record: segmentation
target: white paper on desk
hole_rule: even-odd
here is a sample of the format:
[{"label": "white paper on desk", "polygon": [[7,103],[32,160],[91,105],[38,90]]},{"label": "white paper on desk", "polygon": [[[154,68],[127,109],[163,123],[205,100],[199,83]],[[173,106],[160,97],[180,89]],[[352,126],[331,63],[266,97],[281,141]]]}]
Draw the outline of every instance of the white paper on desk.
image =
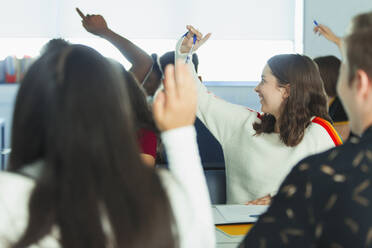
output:
[{"label": "white paper on desk", "polygon": [[269,206],[255,205],[215,205],[213,211],[214,220],[215,224],[219,224],[240,223],[253,223],[257,221],[258,217],[251,217],[251,215],[260,215],[266,212]]}]

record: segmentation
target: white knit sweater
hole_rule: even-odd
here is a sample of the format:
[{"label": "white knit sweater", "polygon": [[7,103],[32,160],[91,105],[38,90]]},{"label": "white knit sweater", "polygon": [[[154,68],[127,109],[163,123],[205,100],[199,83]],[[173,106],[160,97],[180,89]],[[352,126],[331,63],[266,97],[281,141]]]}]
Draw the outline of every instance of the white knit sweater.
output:
[{"label": "white knit sweater", "polygon": [[[276,193],[281,183],[294,165],[302,159],[310,155],[324,151],[336,145],[331,137],[331,132],[329,132],[322,126],[313,122],[306,128],[304,137],[300,143],[294,147],[287,147],[280,139],[278,133],[255,135],[255,131],[252,124],[260,121],[257,112],[250,110],[243,106],[232,104],[216,97],[208,92],[206,88],[200,81],[196,74],[191,61],[190,69],[193,71],[198,91],[198,109],[197,116],[201,120],[222,146],[226,167],[227,199],[227,204],[238,204],[253,200],[264,196],[268,194],[272,195]],[[183,38],[177,42],[176,53],[176,60],[185,61],[186,54],[180,54],[180,48]]]},{"label": "white knit sweater", "polygon": [[[161,136],[167,152],[169,162],[170,172],[163,170],[159,172],[162,183],[169,198],[171,206],[177,227],[179,240],[180,240],[179,247],[184,248],[194,247],[199,248],[211,248],[215,247],[215,233],[211,210],[211,205],[196,143],[196,134],[193,127],[189,126],[164,132]],[[10,244],[19,239],[21,235],[24,231],[28,220],[28,204],[30,195],[35,185],[35,181],[26,177],[12,173],[0,172],[0,247],[9,247]],[[45,236],[38,244],[30,247],[47,248],[57,248],[61,247],[58,241],[59,235],[58,227],[54,227],[50,235]]]}]

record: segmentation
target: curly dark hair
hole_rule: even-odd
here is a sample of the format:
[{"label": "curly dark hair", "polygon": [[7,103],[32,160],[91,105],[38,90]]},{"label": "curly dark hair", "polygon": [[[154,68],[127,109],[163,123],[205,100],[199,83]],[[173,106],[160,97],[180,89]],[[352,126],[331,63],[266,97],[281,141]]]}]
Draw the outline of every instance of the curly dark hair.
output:
[{"label": "curly dark hair", "polygon": [[[282,102],[281,109],[281,114],[279,120],[280,139],[285,145],[293,147],[299,144],[303,138],[306,127],[310,124],[312,116],[320,117],[331,122],[327,109],[327,100],[321,77],[316,64],[308,57],[304,55],[294,54],[285,54],[281,55],[277,55],[269,59],[267,63],[278,82],[279,87],[284,87],[289,86],[289,97]],[[254,123],[253,127],[257,135],[264,133],[273,133],[276,121],[277,121],[273,115],[266,113],[261,116],[261,123]]]}]

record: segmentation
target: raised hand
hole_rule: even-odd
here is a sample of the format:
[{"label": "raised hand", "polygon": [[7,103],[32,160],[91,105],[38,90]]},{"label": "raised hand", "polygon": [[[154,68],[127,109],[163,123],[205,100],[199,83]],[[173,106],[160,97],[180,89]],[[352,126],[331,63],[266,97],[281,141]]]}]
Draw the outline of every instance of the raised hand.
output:
[{"label": "raised hand", "polygon": [[204,36],[196,29],[192,26],[191,25],[187,25],[186,27],[188,31],[188,32],[183,41],[181,45],[180,52],[183,53],[188,53],[190,50],[193,44],[193,38],[194,34],[196,35],[197,39],[197,40],[193,48],[193,51],[195,51],[210,38],[211,34],[212,33],[208,33],[208,34]]},{"label": "raised hand", "polygon": [[338,46],[340,47],[341,43],[341,38],[335,35],[332,30],[328,27],[324,25],[320,24],[316,25],[313,30],[315,34],[321,35],[325,37],[328,40],[334,43]]},{"label": "raised hand", "polygon": [[81,12],[79,8],[76,8],[77,13],[79,14],[82,19],[82,23],[84,28],[89,32],[96,35],[102,35],[107,34],[105,33],[109,31],[109,29],[105,20],[101,15],[85,15]]},{"label": "raised hand", "polygon": [[165,131],[185,126],[192,125],[194,122],[196,117],[197,99],[196,87],[195,82],[189,67],[182,61],[177,61],[176,66],[168,65],[165,70],[164,86],[164,90],[157,95],[153,104],[153,113],[156,124],[161,131]]}]

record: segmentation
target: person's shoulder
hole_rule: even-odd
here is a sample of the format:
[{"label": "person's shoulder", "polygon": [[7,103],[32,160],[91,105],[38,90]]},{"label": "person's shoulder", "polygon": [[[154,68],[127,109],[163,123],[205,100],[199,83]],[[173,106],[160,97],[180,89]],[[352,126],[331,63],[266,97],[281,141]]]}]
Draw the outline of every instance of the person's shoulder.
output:
[{"label": "person's shoulder", "polygon": [[315,116],[311,118],[311,122],[310,127],[314,127],[320,129],[320,130],[324,130],[328,132],[332,131],[333,126],[332,125],[329,121],[325,119],[320,117]]},{"label": "person's shoulder", "polygon": [[313,117],[310,124],[307,129],[307,131],[312,134],[311,135],[312,137],[328,139],[332,140],[332,144],[333,142],[336,147],[344,143],[343,142],[342,139],[333,126],[330,122],[322,118],[318,117]]},{"label": "person's shoulder", "polygon": [[244,108],[248,111],[250,111],[247,113],[252,113],[259,119],[261,119],[263,114],[250,108],[246,107]]},{"label": "person's shoulder", "polygon": [[32,179],[16,173],[6,172],[0,172],[0,191],[7,190],[7,189],[12,190],[18,190],[31,188],[35,186],[35,181]]},{"label": "person's shoulder", "polygon": [[339,170],[341,171],[350,169],[352,161],[351,161],[359,152],[359,151],[352,142],[346,142],[345,144],[338,146],[334,147],[323,152],[312,155],[307,157],[302,160],[295,166],[299,169],[302,165],[302,168],[306,167],[311,168],[311,171],[322,171],[327,170],[327,167],[331,168],[334,170]]},{"label": "person's shoulder", "polygon": [[11,208],[16,207],[20,205],[26,204],[28,200],[30,195],[36,184],[34,180],[25,176],[14,173],[6,172],[0,172],[0,199],[1,203]]},{"label": "person's shoulder", "polygon": [[7,218],[20,217],[24,216],[27,208],[29,199],[32,192],[36,184],[34,180],[25,176],[20,175],[15,173],[5,172],[0,172],[0,208],[2,209],[0,212],[7,212],[2,214],[7,214]]},{"label": "person's shoulder", "polygon": [[[29,211],[28,209],[30,196],[36,184],[35,180],[17,173],[7,172],[0,172],[0,217],[1,221],[0,232],[0,246],[4,247],[20,239],[26,228],[29,218]],[[53,235],[48,235],[42,238],[38,243],[38,247],[60,247],[57,237],[59,235],[58,230],[53,227]]]}]

